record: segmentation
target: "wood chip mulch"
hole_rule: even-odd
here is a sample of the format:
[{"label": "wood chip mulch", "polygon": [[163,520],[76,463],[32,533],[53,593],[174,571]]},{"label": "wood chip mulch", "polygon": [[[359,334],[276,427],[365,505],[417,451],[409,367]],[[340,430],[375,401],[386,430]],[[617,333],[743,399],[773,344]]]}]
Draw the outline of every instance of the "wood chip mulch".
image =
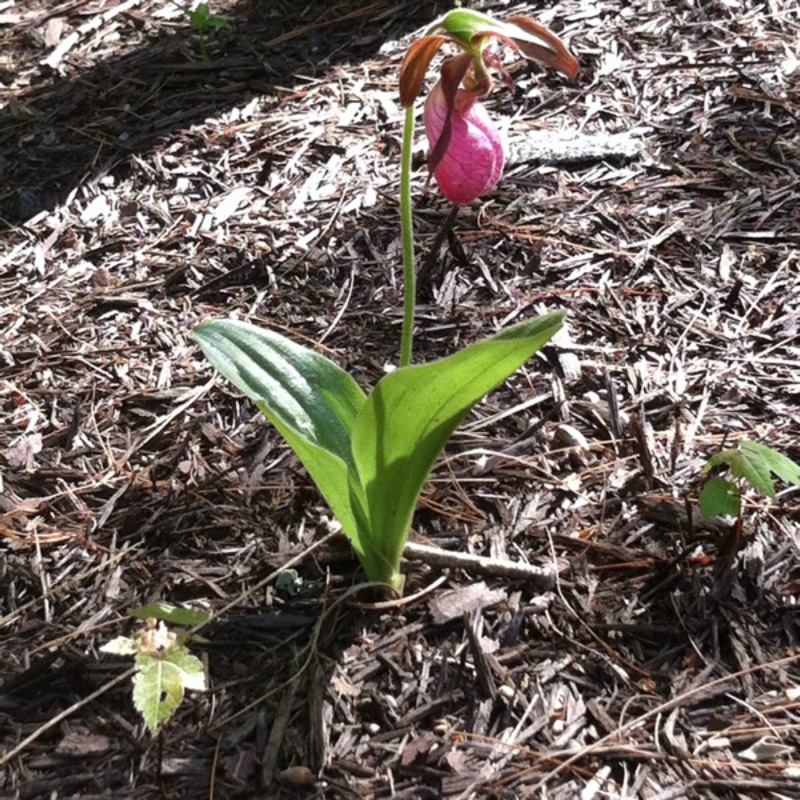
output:
[{"label": "wood chip mulch", "polygon": [[[514,91],[497,90],[490,103],[516,143],[540,131],[637,137],[642,150],[631,157],[556,165],[517,159],[493,193],[454,217],[435,187],[423,195],[425,142],[416,151],[415,215],[421,277],[417,357],[434,359],[523,317],[568,308],[569,331],[478,407],[459,430],[423,493],[412,537],[429,545],[558,568],[553,590],[408,561],[407,604],[389,608],[350,588],[362,579],[346,542],[329,535],[328,513],[299,463],[240,394],[215,378],[188,333],[208,316],[234,315],[273,327],[329,355],[369,387],[396,361],[400,327],[398,65],[413,35],[450,6],[424,1],[212,2],[232,30],[208,33],[208,61],[180,7],[166,0],[0,0],[0,729],[2,798],[196,797],[233,798],[779,798],[800,796],[799,493],[782,485],[773,501],[749,495],[743,531],[696,513],[704,463],[719,448],[752,438],[800,461],[800,14],[795,0],[563,0],[534,7],[505,2],[467,4],[501,14],[532,13],[566,38],[583,68],[576,82],[529,65],[513,65]],[[127,611],[158,599],[222,612],[192,647],[208,664],[210,691],[189,694],[160,739],[150,737],[133,707],[126,661],[98,653],[103,643],[137,628]],[[296,581],[264,581],[293,558]]]}]

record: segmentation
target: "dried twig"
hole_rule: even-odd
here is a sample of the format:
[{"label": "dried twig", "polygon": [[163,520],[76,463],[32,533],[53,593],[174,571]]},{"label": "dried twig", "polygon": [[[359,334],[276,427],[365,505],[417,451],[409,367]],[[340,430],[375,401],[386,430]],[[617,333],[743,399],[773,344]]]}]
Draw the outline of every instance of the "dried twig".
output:
[{"label": "dried twig", "polygon": [[474,555],[467,553],[449,551],[409,541],[405,547],[404,556],[409,559],[421,561],[431,566],[442,568],[462,569],[468,572],[489,575],[527,583],[539,589],[546,590],[553,586],[555,579],[554,572],[548,567],[540,567],[525,563]]},{"label": "dried twig", "polygon": [[45,733],[58,725],[81,709],[90,704],[96,699],[125,680],[133,677],[136,669],[132,667],[105,683],[93,692],[62,711],[38,727],[29,735],[15,746],[0,756],[0,768],[6,764],[22,752]]},{"label": "dried twig", "polygon": [[793,655],[764,664],[756,664],[744,669],[697,686],[663,703],[623,725],[589,745],[584,747],[561,763],[534,786],[531,790],[533,794],[543,788],[556,776],[588,755],[605,745],[641,726],[644,722],[659,716],[673,709],[682,707],[693,699],[697,699],[736,679],[769,669],[785,666],[800,661],[800,655]]}]

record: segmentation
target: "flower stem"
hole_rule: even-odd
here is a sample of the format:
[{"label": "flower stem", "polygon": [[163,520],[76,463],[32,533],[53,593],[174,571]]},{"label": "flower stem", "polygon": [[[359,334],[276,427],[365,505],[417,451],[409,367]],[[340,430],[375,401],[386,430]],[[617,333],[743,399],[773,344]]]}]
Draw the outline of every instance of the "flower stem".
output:
[{"label": "flower stem", "polygon": [[404,127],[401,166],[400,202],[402,251],[404,282],[404,314],[401,343],[400,366],[410,365],[412,357],[412,345],[415,311],[415,267],[411,194],[411,168],[414,131],[414,104],[407,108]]}]

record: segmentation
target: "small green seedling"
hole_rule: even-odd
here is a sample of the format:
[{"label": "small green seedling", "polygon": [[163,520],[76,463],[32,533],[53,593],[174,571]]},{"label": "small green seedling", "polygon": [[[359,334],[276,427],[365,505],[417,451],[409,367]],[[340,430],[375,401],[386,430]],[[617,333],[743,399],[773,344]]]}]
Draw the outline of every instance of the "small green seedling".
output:
[{"label": "small green seedling", "polygon": [[303,589],[304,585],[304,581],[295,569],[289,569],[280,573],[277,578],[275,584],[276,592],[280,595],[290,598],[297,596]]},{"label": "small green seedling", "polygon": [[130,637],[120,636],[101,647],[102,652],[123,656],[135,656],[135,674],[133,684],[133,700],[136,708],[142,715],[153,737],[159,733],[162,725],[168,721],[183,699],[185,690],[202,691],[206,689],[205,671],[202,662],[189,652],[185,644],[186,635],[168,630],[165,620],[173,624],[196,625],[206,621],[209,617],[205,612],[183,609],[161,603],[130,611],[131,616],[145,619],[145,627]]},{"label": "small green seedling", "polygon": [[699,498],[699,505],[703,517],[710,518],[722,515],[728,515],[741,518],[741,482],[745,481],[768,497],[774,497],[776,493],[772,475],[800,487],[800,466],[782,454],[764,445],[750,441],[742,441],[737,447],[724,450],[712,456],[704,468],[706,473],[717,467],[727,467],[731,479],[720,477],[711,477],[706,481]]},{"label": "small green seedling", "polygon": [[[203,61],[207,61],[208,57],[206,45],[206,38],[208,30],[230,30],[231,27],[228,21],[220,15],[212,14],[207,3],[201,2],[196,5],[193,9],[191,7],[182,9],[197,33],[199,38],[201,57]],[[181,5],[173,0],[175,5]]]}]

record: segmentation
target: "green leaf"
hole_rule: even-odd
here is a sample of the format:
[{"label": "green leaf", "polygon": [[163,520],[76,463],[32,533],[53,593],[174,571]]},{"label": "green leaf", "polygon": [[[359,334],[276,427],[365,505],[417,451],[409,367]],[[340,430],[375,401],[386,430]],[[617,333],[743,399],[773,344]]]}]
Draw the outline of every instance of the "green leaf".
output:
[{"label": "green leaf", "polygon": [[291,598],[296,596],[303,588],[304,583],[303,579],[295,569],[289,569],[279,574],[275,582],[275,589],[277,593]]},{"label": "green leaf", "polygon": [[100,651],[109,654],[122,656],[133,655],[139,652],[140,648],[139,640],[133,638],[121,636],[108,642],[100,647]]},{"label": "green leaf", "polygon": [[488,340],[432,364],[402,368],[381,380],[368,399],[350,376],[326,358],[278,334],[242,322],[220,321],[199,325],[193,333],[212,365],[257,404],[305,465],[351,541],[369,579],[400,586],[399,564],[418,495],[437,455],[461,419],[481,397],[504,380],[545,343],[562,325],[563,312],[520,324]]},{"label": "green leaf", "polygon": [[165,661],[172,664],[180,670],[182,676],[183,686],[185,690],[194,691],[206,691],[206,676],[204,667],[202,661],[197,657],[191,654],[185,647],[179,646],[171,649],[165,656]]},{"label": "green leaf", "polygon": [[768,447],[752,441],[742,441],[737,448],[727,449],[712,456],[705,467],[706,471],[720,465],[728,465],[732,476],[745,479],[754,487],[770,498],[775,496],[775,488],[771,477],[771,473],[788,482],[800,485],[800,467],[788,458]]},{"label": "green leaf", "polygon": [[353,424],[367,397],[351,377],[329,359],[272,331],[234,320],[220,320],[202,324],[194,329],[193,336],[200,344],[209,360],[223,375],[254,401],[266,400],[271,413],[315,446],[334,454],[346,462],[351,462],[350,437]]},{"label": "green leaf", "polygon": [[208,612],[202,610],[182,608],[166,602],[160,601],[144,607],[132,609],[128,611],[129,616],[141,619],[154,619],[178,625],[193,626],[206,622],[210,616]]},{"label": "green leaf", "polygon": [[210,16],[209,6],[205,3],[201,3],[193,10],[188,10],[187,14],[192,24],[199,33],[202,33],[206,28],[208,24]]},{"label": "green leaf", "polygon": [[205,676],[202,663],[182,647],[174,647],[161,657],[144,654],[137,655],[133,695],[134,705],[143,716],[152,735],[156,736],[162,724],[168,721],[183,699],[185,689],[205,690]]},{"label": "green leaf", "polygon": [[787,457],[773,449],[759,443],[744,440],[739,446],[742,451],[750,455],[751,459],[760,459],[765,466],[779,478],[789,483],[800,486],[800,466]]},{"label": "green leaf", "polygon": [[447,358],[425,365],[403,367],[384,377],[361,409],[353,434],[353,451],[357,466],[358,483],[363,489],[365,518],[359,520],[363,549],[370,556],[365,568],[370,579],[397,585],[399,564],[418,496],[437,456],[458,424],[477,401],[507,378],[548,341],[562,325],[564,312],[557,312],[534,320],[521,323],[487,340],[475,344]]},{"label": "green leaf", "polygon": [[208,26],[215,30],[231,30],[231,26],[226,18],[222,17],[218,15],[212,15],[208,20]]},{"label": "green leaf", "polygon": [[202,324],[193,330],[193,335],[209,360],[221,374],[254,401],[295,452],[306,468],[361,557],[363,553],[356,517],[364,513],[353,505],[361,502],[359,489],[351,493],[349,475],[355,468],[351,446],[352,428],[367,397],[351,377],[329,359],[295,343],[280,334],[245,323],[231,320],[220,320]]},{"label": "green leaf", "polygon": [[699,498],[699,506],[703,517],[707,519],[726,514],[732,516],[738,516],[740,508],[740,494],[737,485],[721,478],[710,478],[704,485]]}]

